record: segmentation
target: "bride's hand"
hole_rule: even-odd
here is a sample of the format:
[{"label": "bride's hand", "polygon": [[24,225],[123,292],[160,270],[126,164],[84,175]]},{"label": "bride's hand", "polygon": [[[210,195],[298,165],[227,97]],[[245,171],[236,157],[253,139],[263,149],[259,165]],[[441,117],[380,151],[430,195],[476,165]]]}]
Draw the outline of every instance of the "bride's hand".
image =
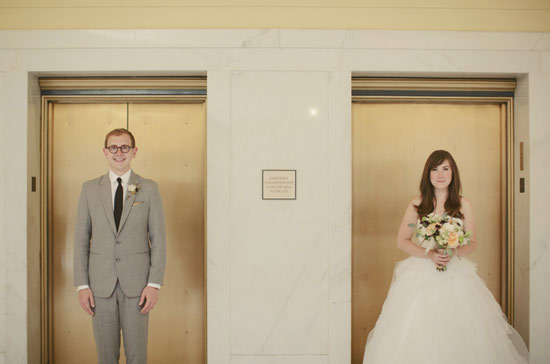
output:
[{"label": "bride's hand", "polygon": [[451,258],[450,256],[446,254],[445,250],[441,250],[437,251],[435,250],[431,250],[428,254],[430,259],[433,261],[436,266],[436,267],[441,268],[445,266],[449,261]]}]

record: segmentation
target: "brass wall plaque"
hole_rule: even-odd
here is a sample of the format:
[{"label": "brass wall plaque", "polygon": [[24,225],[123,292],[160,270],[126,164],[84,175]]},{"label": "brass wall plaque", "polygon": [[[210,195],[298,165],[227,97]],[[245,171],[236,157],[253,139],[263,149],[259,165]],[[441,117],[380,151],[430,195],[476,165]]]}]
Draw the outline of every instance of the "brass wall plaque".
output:
[{"label": "brass wall plaque", "polygon": [[262,193],[262,199],[267,200],[296,200],[296,170],[262,170],[262,184],[263,188]]}]

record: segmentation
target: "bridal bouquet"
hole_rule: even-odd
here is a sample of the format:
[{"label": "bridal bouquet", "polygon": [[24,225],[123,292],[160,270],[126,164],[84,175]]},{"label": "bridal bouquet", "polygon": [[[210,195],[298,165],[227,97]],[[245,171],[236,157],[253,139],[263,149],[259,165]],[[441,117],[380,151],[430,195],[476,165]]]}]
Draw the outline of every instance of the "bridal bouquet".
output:
[{"label": "bridal bouquet", "polygon": [[[446,214],[440,215],[436,215],[432,213],[419,219],[416,224],[409,224],[410,227],[416,228],[415,231],[419,244],[424,248],[426,254],[431,250],[438,249],[436,250],[444,249],[448,255],[452,255],[452,249],[465,245],[470,243],[471,233],[464,233],[464,224],[462,220],[458,218],[454,218]],[[446,271],[446,266],[436,269],[440,271]]]}]

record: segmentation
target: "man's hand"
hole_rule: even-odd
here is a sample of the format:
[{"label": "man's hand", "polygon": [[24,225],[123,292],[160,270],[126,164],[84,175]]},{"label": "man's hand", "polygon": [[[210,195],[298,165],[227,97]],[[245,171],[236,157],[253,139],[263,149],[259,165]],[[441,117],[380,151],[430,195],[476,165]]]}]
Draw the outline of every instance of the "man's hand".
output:
[{"label": "man's hand", "polygon": [[142,310],[139,312],[143,314],[147,313],[152,310],[154,306],[157,302],[158,301],[159,289],[150,286],[146,286],[143,290],[140,298],[139,305],[139,307],[143,305]]},{"label": "man's hand", "polygon": [[91,316],[93,316],[94,315],[93,308],[95,308],[95,304],[93,294],[91,290],[92,289],[87,288],[79,291],[78,292],[78,299],[81,306],[83,310]]}]

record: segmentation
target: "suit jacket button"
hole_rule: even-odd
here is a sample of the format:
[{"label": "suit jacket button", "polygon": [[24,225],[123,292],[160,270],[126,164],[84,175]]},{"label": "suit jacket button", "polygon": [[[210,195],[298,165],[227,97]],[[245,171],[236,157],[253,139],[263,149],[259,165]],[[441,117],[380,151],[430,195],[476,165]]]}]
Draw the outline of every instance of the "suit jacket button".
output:
[{"label": "suit jacket button", "polygon": [[121,242],[120,241],[116,241],[116,244],[120,244]]},{"label": "suit jacket button", "polygon": [[115,259],[117,263],[118,262],[120,261],[120,258],[117,258]]}]

